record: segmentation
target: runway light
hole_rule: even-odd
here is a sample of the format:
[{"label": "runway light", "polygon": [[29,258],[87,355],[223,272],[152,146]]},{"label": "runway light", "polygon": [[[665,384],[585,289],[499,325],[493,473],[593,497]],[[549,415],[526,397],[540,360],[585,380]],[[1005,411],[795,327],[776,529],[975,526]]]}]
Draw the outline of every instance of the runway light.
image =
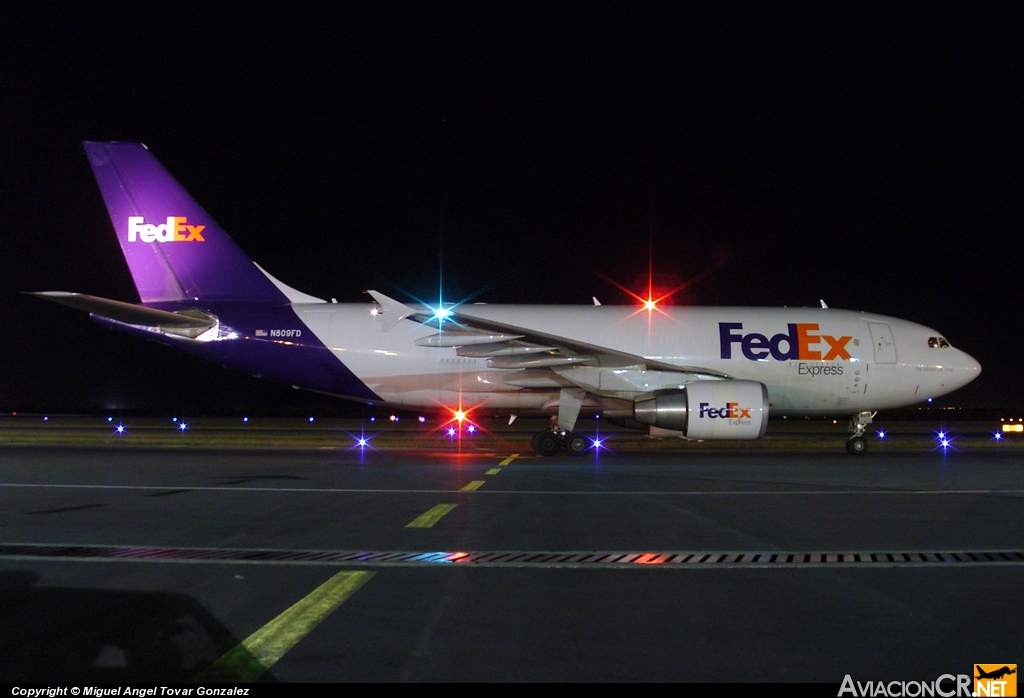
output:
[{"label": "runway light", "polygon": [[418,419],[419,423],[425,423],[426,419],[424,416],[419,416]]},{"label": "runway light", "polygon": [[397,419],[396,415],[391,414],[389,418],[391,420],[389,421],[396,422],[397,420]]},{"label": "runway light", "polygon": [[939,440],[944,440],[946,436],[945,432],[940,431],[937,435]]},{"label": "runway light", "polygon": [[308,420],[310,423],[314,422],[314,417],[310,416],[308,419]]},{"label": "runway light", "polygon": [[998,441],[1002,440],[1002,434],[998,432],[995,432],[993,436],[994,440]]},{"label": "runway light", "polygon": [[245,423],[247,423],[249,420],[249,418],[247,417],[243,417],[242,421]]},{"label": "runway light", "polygon": [[943,448],[945,448],[949,447],[950,443],[947,439],[942,439],[940,443]]},{"label": "runway light", "polygon": [[878,438],[881,439],[885,439],[886,437],[886,433],[883,431],[879,431],[877,434]]},{"label": "runway light", "polygon": [[357,445],[361,448],[363,448],[367,446],[369,441],[365,438],[359,438],[357,441]]},{"label": "runway light", "polygon": [[931,403],[933,400],[933,398],[929,397],[928,399],[927,397],[927,402]]},{"label": "runway light", "polygon": [[177,417],[173,417],[172,420],[172,422],[178,422],[178,418]]},{"label": "runway light", "polygon": [[603,443],[603,439],[596,439],[593,441],[593,445],[595,449],[599,449],[602,448]]},{"label": "runway light", "polygon": [[371,423],[374,422],[375,422],[375,417],[371,416],[369,420]]},{"label": "runway light", "polygon": [[468,427],[468,431],[471,433],[475,433],[476,429],[475,425],[472,425],[472,424]]},{"label": "runway light", "polygon": [[454,419],[460,423],[466,419],[466,412],[460,409],[455,411],[454,412]]},{"label": "runway light", "polygon": [[183,432],[187,430],[188,426],[185,422],[181,422],[178,427],[179,430]]},{"label": "runway light", "polygon": [[48,416],[44,416],[43,420],[44,422],[48,421]]},{"label": "runway light", "polygon": [[115,430],[117,434],[123,434],[125,431],[125,427],[121,424],[120,424],[116,426]]},{"label": "runway light", "polygon": [[451,437],[455,435],[456,431],[455,428],[451,427],[447,429],[447,435]]},{"label": "runway light", "polygon": [[110,416],[107,417],[107,422],[110,423],[112,422],[112,417]]}]

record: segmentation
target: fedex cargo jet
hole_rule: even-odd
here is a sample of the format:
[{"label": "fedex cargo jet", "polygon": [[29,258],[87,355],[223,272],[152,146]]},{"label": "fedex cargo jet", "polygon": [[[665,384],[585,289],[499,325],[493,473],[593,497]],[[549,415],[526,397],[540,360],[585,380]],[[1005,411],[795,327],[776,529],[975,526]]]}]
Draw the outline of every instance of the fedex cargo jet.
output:
[{"label": "fedex cargo jet", "polygon": [[600,414],[647,431],[653,436],[695,439],[757,439],[765,434],[769,414],[850,416],[850,453],[866,452],[865,430],[876,410],[909,405],[951,392],[979,376],[979,362],[953,346],[936,330],[884,315],[824,308],[667,307],[486,305],[477,304],[437,307],[399,301],[372,289],[367,303],[338,304],[307,295],[277,280],[247,256],[141,143],[87,142],[84,146],[142,303],[135,304],[75,293],[45,292],[36,295],[88,312],[98,324],[176,347],[206,359],[299,387],[366,403],[421,410],[446,410],[452,414],[549,415],[552,428],[534,436],[534,448],[543,455],[584,453],[592,442],[574,429],[580,415]]}]

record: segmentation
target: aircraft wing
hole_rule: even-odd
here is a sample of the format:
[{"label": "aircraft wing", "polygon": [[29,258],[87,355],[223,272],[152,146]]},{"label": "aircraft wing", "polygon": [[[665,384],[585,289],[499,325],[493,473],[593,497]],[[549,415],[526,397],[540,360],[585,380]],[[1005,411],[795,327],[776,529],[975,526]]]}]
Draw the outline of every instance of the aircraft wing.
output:
[{"label": "aircraft wing", "polygon": [[[538,331],[532,329],[479,318],[455,309],[442,322],[428,309],[418,309],[403,304],[372,290],[371,295],[380,303],[387,313],[393,313],[396,320],[405,319],[438,328],[438,333],[417,340],[418,345],[455,348],[458,356],[486,358],[488,367],[506,369],[533,369],[588,368],[631,369],[684,374],[687,379],[718,379],[731,377],[720,372],[702,367],[680,366],[652,360],[638,355]],[[569,377],[568,372],[560,369],[560,375]]]}]

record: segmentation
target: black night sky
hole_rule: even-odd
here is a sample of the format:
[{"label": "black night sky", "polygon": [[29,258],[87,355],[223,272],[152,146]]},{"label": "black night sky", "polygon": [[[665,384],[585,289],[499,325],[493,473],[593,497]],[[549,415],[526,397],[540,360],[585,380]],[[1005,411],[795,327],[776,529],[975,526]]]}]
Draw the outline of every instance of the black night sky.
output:
[{"label": "black night sky", "polygon": [[80,144],[82,140],[142,140],[256,261],[292,287],[344,302],[365,300],[364,289],[436,299],[440,267],[447,299],[474,298],[493,303],[625,303],[631,299],[603,277],[642,291],[652,243],[655,286],[668,287],[701,277],[674,300],[693,305],[817,305],[874,311],[930,325],[982,362],[983,375],[944,403],[976,407],[1024,406],[1021,314],[1024,10],[1008,4],[826,4],[376,3],[296,4],[162,3],[159,11],[140,4],[5,3],[0,11],[2,265],[0,411],[328,409],[333,402],[209,365],[166,348],[102,330],[80,313],[20,295],[25,290],[69,290],[132,301],[138,300]]}]

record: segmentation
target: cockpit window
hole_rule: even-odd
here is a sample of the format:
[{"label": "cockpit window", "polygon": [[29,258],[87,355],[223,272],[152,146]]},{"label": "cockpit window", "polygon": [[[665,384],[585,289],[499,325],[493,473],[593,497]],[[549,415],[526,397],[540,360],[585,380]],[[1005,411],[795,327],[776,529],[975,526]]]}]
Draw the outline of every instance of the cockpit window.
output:
[{"label": "cockpit window", "polygon": [[928,337],[928,346],[931,348],[947,348],[951,346],[946,339],[942,337]]}]

